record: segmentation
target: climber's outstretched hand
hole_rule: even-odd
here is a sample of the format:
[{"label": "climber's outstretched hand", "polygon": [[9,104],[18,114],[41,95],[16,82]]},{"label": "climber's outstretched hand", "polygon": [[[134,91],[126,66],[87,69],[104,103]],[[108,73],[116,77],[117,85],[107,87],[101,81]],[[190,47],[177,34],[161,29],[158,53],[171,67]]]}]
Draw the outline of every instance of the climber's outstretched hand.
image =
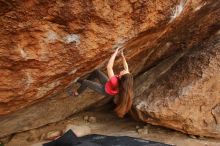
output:
[{"label": "climber's outstretched hand", "polygon": [[114,53],[115,54],[117,55],[119,52],[119,48],[117,48]]},{"label": "climber's outstretched hand", "polygon": [[121,50],[120,53],[123,58],[125,58],[124,55],[123,50]]},{"label": "climber's outstretched hand", "polygon": [[118,53],[117,51],[117,56],[121,55],[122,56],[124,48],[117,48],[118,50],[117,49]]},{"label": "climber's outstretched hand", "polygon": [[123,63],[124,69],[126,72],[129,72],[129,70],[127,62],[124,55],[123,50],[122,50],[120,54],[121,54]]}]

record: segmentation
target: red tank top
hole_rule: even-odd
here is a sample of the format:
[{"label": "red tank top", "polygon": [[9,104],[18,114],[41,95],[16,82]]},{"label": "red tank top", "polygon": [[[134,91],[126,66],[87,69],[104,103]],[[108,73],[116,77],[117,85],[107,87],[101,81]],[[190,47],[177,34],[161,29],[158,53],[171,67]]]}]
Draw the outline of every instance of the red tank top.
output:
[{"label": "red tank top", "polygon": [[119,85],[118,76],[116,75],[112,77],[111,77],[109,81],[107,82],[106,82],[105,86],[105,90],[107,94],[112,95],[113,95],[113,96],[118,94],[119,92]]}]

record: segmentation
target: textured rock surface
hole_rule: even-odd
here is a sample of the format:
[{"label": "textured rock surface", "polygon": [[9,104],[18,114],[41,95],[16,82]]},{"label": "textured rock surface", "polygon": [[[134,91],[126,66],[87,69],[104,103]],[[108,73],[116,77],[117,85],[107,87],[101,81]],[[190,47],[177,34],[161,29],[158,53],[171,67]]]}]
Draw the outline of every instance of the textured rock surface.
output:
[{"label": "textured rock surface", "polygon": [[138,116],[143,121],[157,125],[161,125],[181,131],[187,133],[192,134],[212,137],[216,137],[220,138],[220,90],[220,34],[217,33],[215,37],[206,42],[201,45],[196,49],[191,52],[191,51],[184,57],[164,75],[162,76],[154,83],[140,96],[136,97],[134,105]]},{"label": "textured rock surface", "polygon": [[146,1],[142,0],[134,1],[123,0],[119,1],[115,0],[101,1],[102,0],[86,1],[73,0],[65,1],[52,1],[28,0],[24,2],[16,0],[7,1],[3,0],[0,3],[0,75],[0,116],[0,128],[1,130],[0,137],[6,135],[16,132],[38,127],[49,123],[58,121],[97,102],[104,97],[96,95],[91,98],[91,94],[85,94],[76,99],[72,99],[66,95],[66,90],[73,85],[76,79],[85,75],[98,67],[103,66],[110,55],[115,48],[122,45],[125,47],[125,54],[132,72],[137,75],[153,66],[165,58],[178,52],[184,53],[215,33],[219,27],[219,12],[220,2],[214,0],[204,1],[190,0],[186,1],[172,0]]},{"label": "textured rock surface", "polygon": [[[0,46],[1,58],[1,82],[0,86],[1,90],[0,94],[1,98],[0,103],[0,114],[3,115],[30,105],[37,101],[47,98],[53,94],[61,91],[77,78],[91,71],[96,67],[100,66],[107,59],[108,59],[114,48],[123,43],[136,36],[141,32],[157,28],[161,25],[169,22],[172,9],[179,2],[171,1],[163,2],[161,0],[155,9],[156,3],[152,1],[148,3],[146,2],[136,2],[132,3],[128,0],[118,1],[104,1],[100,0],[90,1],[78,1],[74,0],[66,1],[52,1],[30,0],[24,2],[20,1],[6,1],[1,1],[1,12],[0,21],[1,28],[0,32],[1,41]],[[129,48],[130,58],[140,56],[140,50]]]}]

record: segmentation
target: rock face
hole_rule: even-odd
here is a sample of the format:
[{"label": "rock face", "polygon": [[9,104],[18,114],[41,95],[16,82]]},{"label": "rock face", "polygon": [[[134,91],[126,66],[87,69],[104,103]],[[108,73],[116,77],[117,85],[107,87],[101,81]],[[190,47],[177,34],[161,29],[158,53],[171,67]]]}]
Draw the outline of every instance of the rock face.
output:
[{"label": "rock face", "polygon": [[[74,0],[66,1],[52,1],[30,0],[24,2],[18,1],[6,1],[1,1],[1,14],[0,18],[1,26],[0,34],[1,40],[0,46],[1,56],[1,82],[0,86],[1,90],[0,111],[0,115],[4,115],[22,108],[49,97],[53,94],[60,92],[73,83],[75,79],[84,75],[101,66],[110,55],[115,48],[135,37],[140,33],[149,30],[159,28],[161,23],[167,24],[170,20],[172,9],[179,1],[160,2],[155,10],[156,3],[152,1],[148,3],[144,2],[131,2],[127,0],[119,1],[103,1],[99,0],[91,1],[78,1]],[[126,53],[129,58],[138,58],[144,49],[136,51],[141,48],[135,46],[132,48],[128,48]]]},{"label": "rock face", "polygon": [[220,104],[220,35],[216,33],[216,36],[208,41],[199,46],[195,50],[191,51],[180,60],[164,75],[159,78],[142,94],[135,98],[134,108],[135,112],[139,119],[143,120],[143,121],[157,125],[161,125],[181,131],[186,133],[212,137],[216,137],[220,138],[220,123],[219,119],[220,107],[219,102]]},{"label": "rock face", "polygon": [[[16,0],[2,0],[0,3],[0,71],[0,128],[1,130],[0,137],[16,132],[38,127],[53,122],[66,118],[72,114],[90,106],[104,98],[99,95],[88,92],[82,95],[78,98],[71,98],[67,95],[72,87],[76,87],[75,82],[79,77],[83,77],[97,68],[103,67],[114,49],[118,47],[124,47],[125,54],[132,72],[137,78],[136,85],[137,83],[136,91],[143,91],[135,100],[135,105],[140,106],[139,99],[149,99],[146,93],[154,95],[161,86],[156,89],[148,88],[150,84],[141,86],[139,76],[160,62],[165,58],[171,56],[171,60],[157,71],[157,75],[153,76],[150,83],[161,84],[159,78],[156,82],[156,78],[163,74],[187,52],[212,36],[218,31],[220,19],[220,2],[213,0],[187,0],[148,1],[142,0],[109,0],[105,1],[97,0],[92,1],[88,0],[82,1],[78,0],[60,1],[52,1],[28,0],[24,2]],[[183,130],[177,126],[172,126],[166,123],[170,122],[155,122],[151,122],[186,132],[190,131],[195,134],[200,134],[202,130]],[[161,94],[156,98],[168,96],[164,87]],[[218,106],[212,110],[212,115],[218,115]],[[189,72],[192,69],[194,64],[189,64]],[[174,83],[179,85],[182,80],[178,80]],[[141,111],[138,107],[137,110],[149,114],[147,110]],[[116,70],[120,69],[121,65],[116,65]],[[206,109],[212,107],[208,105],[204,105]],[[163,115],[162,106],[159,115]],[[169,71],[170,74],[174,73],[179,71]],[[211,133],[215,131],[210,130],[210,135],[214,137]],[[187,120],[186,116],[183,116],[183,120]],[[207,97],[206,90],[203,95]],[[188,110],[184,106],[182,110]],[[177,56],[172,59],[173,54]],[[197,116],[197,120],[202,117]],[[179,124],[184,122],[179,120]],[[190,124],[195,124],[196,120]],[[172,111],[177,110],[173,107]],[[213,55],[211,58],[216,59]],[[117,60],[117,64],[121,61]],[[207,125],[211,124],[207,121]]]}]

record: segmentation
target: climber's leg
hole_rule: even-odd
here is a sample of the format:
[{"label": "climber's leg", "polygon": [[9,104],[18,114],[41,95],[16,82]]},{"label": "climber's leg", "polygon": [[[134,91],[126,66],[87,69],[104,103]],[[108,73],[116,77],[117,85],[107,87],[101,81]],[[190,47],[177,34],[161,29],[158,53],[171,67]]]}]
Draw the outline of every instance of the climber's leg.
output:
[{"label": "climber's leg", "polygon": [[108,77],[102,72],[98,69],[93,72],[97,75],[96,76],[99,80],[102,85],[106,85],[104,84],[108,81]]},{"label": "climber's leg", "polygon": [[[102,94],[106,93],[105,92],[104,88],[105,84],[108,80],[108,77],[102,72],[98,69],[94,71],[86,78],[88,79],[84,80],[79,79],[77,82],[81,84],[81,85],[77,91],[76,92],[75,91],[73,95],[77,96],[77,95],[81,94],[88,86],[91,89],[96,91]],[[94,78],[98,78],[98,79],[102,85],[99,84],[91,81],[90,80],[96,79]]]},{"label": "climber's leg", "polygon": [[86,91],[87,86],[88,85],[84,83],[84,80],[80,81],[81,86],[80,84],[80,86],[75,93],[75,95],[81,94],[85,89]]},{"label": "climber's leg", "polygon": [[78,94],[81,94],[87,87],[101,94],[106,95],[105,88],[104,86],[96,82],[95,82],[88,80],[83,80],[81,84],[81,87],[77,90]]},{"label": "climber's leg", "polygon": [[[77,91],[73,92],[72,96],[73,94],[73,96],[77,96],[83,92],[87,87],[87,85],[82,83],[84,82],[83,81],[85,80],[79,79],[76,81],[81,84],[79,88],[78,87]],[[87,80],[92,80],[96,78],[96,73],[94,72],[90,74],[87,78]]]}]

